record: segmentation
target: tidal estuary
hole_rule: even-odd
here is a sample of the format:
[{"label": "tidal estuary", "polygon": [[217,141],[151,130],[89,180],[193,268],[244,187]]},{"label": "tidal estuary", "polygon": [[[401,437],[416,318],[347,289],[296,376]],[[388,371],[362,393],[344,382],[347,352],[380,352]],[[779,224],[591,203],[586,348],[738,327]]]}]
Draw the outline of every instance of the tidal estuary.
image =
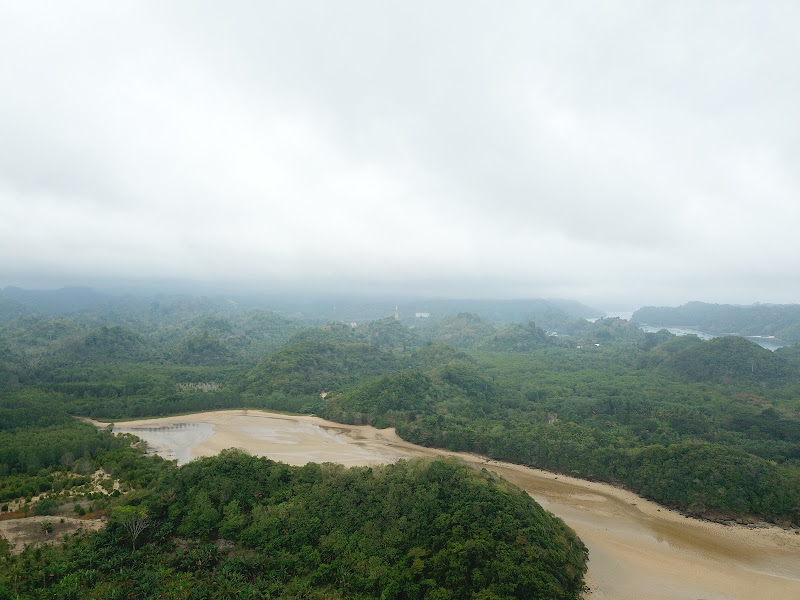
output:
[{"label": "tidal estuary", "polygon": [[349,466],[385,463],[418,456],[455,456],[505,477],[531,494],[543,507],[562,518],[582,538],[590,553],[586,600],[751,600],[758,597],[773,600],[797,600],[800,596],[800,532],[772,526],[753,527],[720,524],[689,518],[614,486],[567,477],[472,455],[425,448],[405,442],[391,429],[378,430],[368,426],[348,426],[308,416],[291,416],[255,411],[232,410],[117,423],[113,431],[132,433],[147,441],[152,450],[183,465],[193,458],[214,455],[227,448],[240,448],[248,452],[295,465],[331,461]]}]

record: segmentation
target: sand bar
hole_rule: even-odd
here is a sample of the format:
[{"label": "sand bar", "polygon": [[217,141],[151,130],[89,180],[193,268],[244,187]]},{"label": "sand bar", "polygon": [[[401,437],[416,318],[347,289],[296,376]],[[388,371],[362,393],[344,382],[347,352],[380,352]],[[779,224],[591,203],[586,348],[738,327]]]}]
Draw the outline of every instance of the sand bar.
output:
[{"label": "sand bar", "polygon": [[182,463],[192,458],[213,455],[227,448],[238,448],[298,466],[310,462],[338,462],[349,466],[384,463],[417,456],[455,456],[493,471],[522,487],[547,509],[564,519],[583,539],[590,551],[587,600],[751,600],[758,597],[774,600],[797,600],[800,596],[800,534],[774,526],[759,528],[719,524],[689,518],[616,487],[486,459],[479,456],[425,448],[405,442],[391,429],[379,430],[366,426],[348,426],[309,416],[292,416],[256,411],[231,410],[117,423],[114,429],[128,431],[154,442],[154,449],[164,456]]}]

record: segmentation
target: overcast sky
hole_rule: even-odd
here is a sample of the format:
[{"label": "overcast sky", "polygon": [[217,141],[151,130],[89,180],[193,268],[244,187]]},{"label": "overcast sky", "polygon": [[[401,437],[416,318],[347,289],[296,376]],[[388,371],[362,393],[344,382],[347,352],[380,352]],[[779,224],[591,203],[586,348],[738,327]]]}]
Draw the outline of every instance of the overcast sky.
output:
[{"label": "overcast sky", "polygon": [[800,2],[748,2],[544,2],[302,2],[49,2],[0,0],[0,285],[94,285],[109,280],[177,279],[270,288],[291,287],[465,297],[566,297],[604,308],[706,302],[800,302]]}]

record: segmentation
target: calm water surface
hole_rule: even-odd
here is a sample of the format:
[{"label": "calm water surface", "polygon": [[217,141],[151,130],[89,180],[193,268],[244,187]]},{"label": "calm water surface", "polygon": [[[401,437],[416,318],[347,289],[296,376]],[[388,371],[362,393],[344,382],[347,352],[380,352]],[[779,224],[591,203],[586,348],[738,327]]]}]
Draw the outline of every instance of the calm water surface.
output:
[{"label": "calm water surface", "polygon": [[130,433],[147,442],[151,451],[169,460],[177,460],[179,465],[187,464],[192,458],[191,448],[209,439],[214,434],[214,427],[211,423],[179,422],[162,425],[129,427],[114,427],[114,433]]}]

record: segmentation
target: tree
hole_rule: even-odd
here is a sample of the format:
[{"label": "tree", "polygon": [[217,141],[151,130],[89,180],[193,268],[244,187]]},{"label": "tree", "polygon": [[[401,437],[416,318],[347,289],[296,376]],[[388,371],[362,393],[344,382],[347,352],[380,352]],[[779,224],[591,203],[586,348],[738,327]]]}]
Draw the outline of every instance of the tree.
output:
[{"label": "tree", "polygon": [[146,509],[141,506],[122,506],[113,508],[112,515],[113,521],[119,524],[127,531],[131,538],[132,544],[132,549],[135,551],[136,540],[142,532],[145,529],[151,525],[151,521]]}]

